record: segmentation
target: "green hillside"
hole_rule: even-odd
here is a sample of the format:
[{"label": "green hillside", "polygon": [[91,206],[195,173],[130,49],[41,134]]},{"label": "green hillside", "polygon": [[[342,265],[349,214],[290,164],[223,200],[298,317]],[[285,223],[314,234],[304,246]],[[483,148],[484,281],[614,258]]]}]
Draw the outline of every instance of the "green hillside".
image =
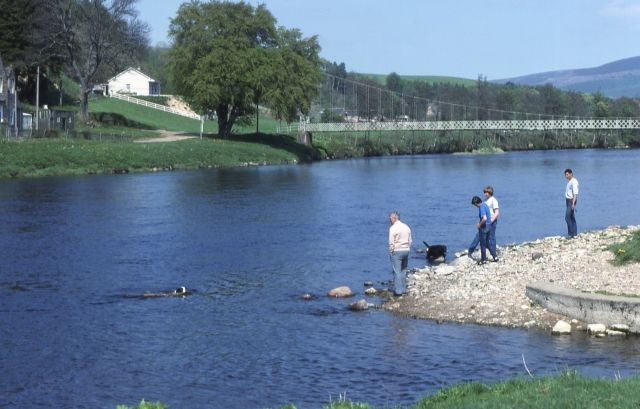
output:
[{"label": "green hillside", "polygon": [[[442,76],[416,75],[400,75],[400,78],[405,81],[417,81],[426,82],[432,84],[441,84],[448,83],[453,85],[474,86],[476,85],[476,80],[456,77]],[[358,73],[357,75],[360,77],[368,78],[383,85],[385,84],[388,74],[380,74]]]},{"label": "green hillside", "polygon": [[[179,132],[200,133],[200,121],[147,107],[112,98],[101,97],[90,101],[89,106],[89,111],[94,119],[106,126],[119,127],[125,127],[137,129],[160,130]],[[278,121],[261,113],[259,120],[261,133],[275,133],[279,124]],[[255,119],[248,123],[234,126],[234,133],[250,133],[256,131]],[[218,130],[217,120],[204,122],[204,133],[209,134],[217,134]]]},{"label": "green hillside", "polygon": [[[197,133],[200,131],[200,121],[147,107],[112,98],[106,98],[102,97],[90,101],[89,106],[89,111],[94,119],[100,122],[109,122],[110,125],[121,125],[134,128],[147,129],[160,129],[170,131],[179,131]],[[204,133],[217,133],[217,123],[213,121],[204,121]]]}]

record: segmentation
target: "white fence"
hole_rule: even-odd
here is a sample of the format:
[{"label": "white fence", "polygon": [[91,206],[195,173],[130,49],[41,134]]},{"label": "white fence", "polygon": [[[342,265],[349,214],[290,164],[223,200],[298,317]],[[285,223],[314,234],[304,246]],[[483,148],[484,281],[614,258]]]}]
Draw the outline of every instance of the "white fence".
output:
[{"label": "white fence", "polygon": [[583,119],[550,119],[528,120],[490,120],[482,121],[478,120],[466,121],[461,120],[443,121],[409,122],[360,122],[328,123],[300,123],[299,127],[300,131],[321,132],[370,131],[422,130],[431,131],[456,130],[543,130],[612,129],[640,129],[640,118],[587,118]]},{"label": "white fence", "polygon": [[296,124],[289,124],[287,125],[278,125],[276,129],[276,133],[281,134],[294,134],[298,132],[298,131],[302,129],[302,125]]},{"label": "white fence", "polygon": [[198,120],[201,120],[201,116],[196,114],[180,110],[163,105],[136,98],[131,97],[123,94],[113,93],[110,97],[126,101],[132,103],[163,111],[182,116]]}]

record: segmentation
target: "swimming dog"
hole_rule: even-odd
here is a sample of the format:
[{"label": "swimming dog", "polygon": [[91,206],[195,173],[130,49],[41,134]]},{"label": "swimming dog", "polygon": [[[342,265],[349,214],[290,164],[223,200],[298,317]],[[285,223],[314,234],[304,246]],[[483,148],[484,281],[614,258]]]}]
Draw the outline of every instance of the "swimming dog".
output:
[{"label": "swimming dog", "polygon": [[427,242],[423,241],[426,247],[426,256],[428,261],[430,262],[442,257],[444,259],[446,259],[447,246],[443,245],[432,245],[430,246]]}]

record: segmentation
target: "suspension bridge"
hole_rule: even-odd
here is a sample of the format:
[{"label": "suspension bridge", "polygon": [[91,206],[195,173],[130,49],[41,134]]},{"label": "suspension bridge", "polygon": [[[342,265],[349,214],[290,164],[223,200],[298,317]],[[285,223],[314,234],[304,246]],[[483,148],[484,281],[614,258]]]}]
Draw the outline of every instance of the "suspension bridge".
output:
[{"label": "suspension bridge", "polygon": [[325,123],[312,123],[302,120],[298,127],[298,131],[317,132],[343,132],[366,131],[393,131],[404,130],[413,131],[417,130],[428,131],[444,131],[451,130],[455,131],[472,130],[493,130],[497,131],[532,130],[542,131],[549,130],[611,130],[640,129],[640,118],[591,118],[577,119],[568,119],[508,120],[472,120],[422,121],[392,121],[380,122],[376,121]]},{"label": "suspension bridge", "polygon": [[640,117],[620,118],[599,118],[575,116],[561,116],[530,112],[521,112],[502,110],[484,106],[457,103],[420,97],[396,92],[374,85],[334,76],[325,72],[325,80],[321,87],[319,100],[313,105],[318,108],[308,117],[303,117],[298,124],[280,130],[317,133],[328,132],[411,131],[520,131],[583,130],[631,130],[640,129]]}]

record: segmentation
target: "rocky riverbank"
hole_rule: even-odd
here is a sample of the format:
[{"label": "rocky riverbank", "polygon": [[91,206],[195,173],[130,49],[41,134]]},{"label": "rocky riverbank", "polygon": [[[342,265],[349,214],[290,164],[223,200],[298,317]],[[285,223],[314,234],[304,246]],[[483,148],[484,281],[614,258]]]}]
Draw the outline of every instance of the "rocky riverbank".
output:
[{"label": "rocky riverbank", "polygon": [[401,315],[444,322],[472,323],[511,327],[536,327],[549,330],[561,319],[571,321],[571,317],[564,317],[549,311],[527,298],[525,294],[527,284],[542,281],[583,292],[602,292],[619,295],[640,294],[640,264],[635,263],[624,266],[614,266],[611,262],[614,253],[605,249],[611,244],[621,242],[630,237],[640,226],[612,226],[603,230],[580,233],[577,238],[571,239],[557,236],[498,248],[499,261],[477,266],[475,260],[463,254],[446,264],[416,269],[408,276],[408,291],[405,296],[391,299],[384,304],[385,309]]}]

